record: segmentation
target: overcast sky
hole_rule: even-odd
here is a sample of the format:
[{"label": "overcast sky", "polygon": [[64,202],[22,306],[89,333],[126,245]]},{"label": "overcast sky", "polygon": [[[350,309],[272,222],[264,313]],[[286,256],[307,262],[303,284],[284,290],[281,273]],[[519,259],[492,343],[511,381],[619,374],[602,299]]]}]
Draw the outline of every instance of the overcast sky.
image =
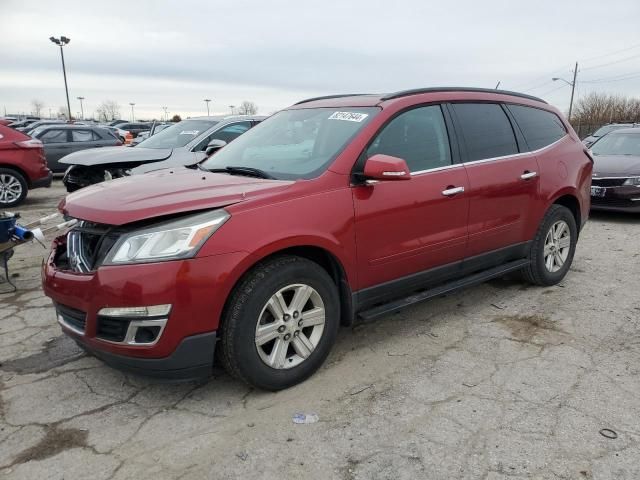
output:
[{"label": "overcast sky", "polygon": [[73,115],[81,110],[77,96],[85,96],[85,113],[91,115],[103,100],[117,100],[124,118],[130,118],[129,102],[135,102],[136,118],[161,117],[163,105],[171,112],[187,116],[207,114],[203,98],[212,98],[212,111],[223,114],[243,100],[253,100],[265,115],[308,96],[350,92],[385,92],[424,86],[460,86],[493,87],[501,80],[501,87],[539,95],[564,110],[569,104],[570,87],[550,79],[556,75],[570,80],[574,61],[579,60],[578,96],[594,90],[640,96],[640,0],[435,1],[423,0],[326,0],[146,1],[0,0],[0,114],[30,112],[33,98],[45,102],[44,116],[66,103],[58,48],[47,38],[62,35],[72,38],[64,53]]}]

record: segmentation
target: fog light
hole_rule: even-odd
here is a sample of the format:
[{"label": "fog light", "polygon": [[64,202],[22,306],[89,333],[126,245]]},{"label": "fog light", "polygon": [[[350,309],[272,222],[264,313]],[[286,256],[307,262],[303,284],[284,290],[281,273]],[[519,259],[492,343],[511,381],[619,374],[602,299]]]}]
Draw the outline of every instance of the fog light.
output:
[{"label": "fog light", "polygon": [[157,339],[162,328],[161,326],[147,326],[143,327],[138,327],[133,341],[137,344],[148,344],[153,343]]},{"label": "fog light", "polygon": [[172,305],[170,304],[165,304],[161,305],[132,307],[114,307],[104,308],[99,311],[98,315],[114,317],[132,317],[137,318],[146,317],[144,318],[153,317],[166,317],[170,312]]}]

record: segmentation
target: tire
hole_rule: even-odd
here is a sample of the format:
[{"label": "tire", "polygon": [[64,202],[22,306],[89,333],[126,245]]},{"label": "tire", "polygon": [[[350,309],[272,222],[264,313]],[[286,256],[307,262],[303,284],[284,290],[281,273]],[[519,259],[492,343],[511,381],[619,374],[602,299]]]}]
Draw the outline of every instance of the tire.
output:
[{"label": "tire", "polygon": [[[325,270],[316,263],[301,257],[287,255],[272,258],[257,265],[241,280],[230,296],[222,320],[219,356],[225,369],[232,375],[257,388],[274,391],[287,388],[303,381],[313,374],[324,362],[336,339],[340,317],[339,295],[335,283]],[[270,330],[263,338],[274,338],[259,345],[258,327]],[[308,300],[295,302],[296,297],[303,298],[309,293]],[[322,307],[324,311],[323,325],[319,324]],[[297,312],[296,303],[303,306]],[[279,309],[280,313],[277,317],[273,312]],[[275,331],[277,324],[282,331]]]},{"label": "tire", "polygon": [[575,218],[569,209],[561,205],[554,204],[547,211],[542,221],[531,246],[530,257],[531,262],[523,271],[524,279],[533,284],[543,286],[550,286],[559,283],[566,275],[571,265],[575,252],[578,233]]},{"label": "tire", "polygon": [[4,168],[0,168],[0,209],[4,208],[17,206],[23,202],[27,196],[28,188],[27,182],[23,175],[12,169]]}]

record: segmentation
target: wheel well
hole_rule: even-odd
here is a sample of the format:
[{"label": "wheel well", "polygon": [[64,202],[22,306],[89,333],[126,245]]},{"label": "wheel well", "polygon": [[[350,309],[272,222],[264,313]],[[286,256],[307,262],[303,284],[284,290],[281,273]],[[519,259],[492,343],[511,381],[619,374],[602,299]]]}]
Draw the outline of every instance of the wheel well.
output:
[{"label": "wheel well", "polygon": [[579,233],[581,226],[581,218],[580,205],[577,198],[572,195],[565,195],[558,198],[554,201],[554,204],[558,204],[564,206],[570,210],[575,218],[577,230]]},{"label": "wheel well", "polygon": [[[260,260],[260,262],[264,261],[275,256],[288,255],[293,255],[305,258],[321,266],[331,277],[338,288],[340,300],[341,324],[347,326],[352,324],[355,317],[353,306],[353,302],[351,289],[347,281],[346,274],[342,265],[338,259],[330,252],[320,247],[312,246],[296,246],[274,252]],[[255,265],[254,263],[246,272],[250,271]]]},{"label": "wheel well", "polygon": [[0,168],[4,168],[7,169],[12,170],[18,173],[23,177],[27,184],[30,189],[31,186],[31,182],[28,176],[23,170],[16,166],[11,164],[4,164],[0,163]]}]

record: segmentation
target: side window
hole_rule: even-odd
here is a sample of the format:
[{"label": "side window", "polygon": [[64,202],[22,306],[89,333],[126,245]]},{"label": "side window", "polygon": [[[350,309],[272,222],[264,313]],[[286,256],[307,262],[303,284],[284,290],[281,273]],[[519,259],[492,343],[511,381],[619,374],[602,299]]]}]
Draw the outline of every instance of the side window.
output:
[{"label": "side window", "polygon": [[518,105],[508,105],[508,108],[511,112],[524,136],[530,150],[537,150],[553,143],[565,136],[567,132],[560,118],[554,113],[535,108]]},{"label": "side window", "polygon": [[236,138],[251,128],[251,122],[241,122],[228,125],[212,133],[203,140],[193,151],[204,151],[209,143],[213,140],[222,140],[229,143]]},{"label": "side window", "polygon": [[366,151],[367,158],[375,154],[384,154],[404,159],[411,172],[426,170],[451,165],[451,153],[445,121],[440,106],[435,105],[412,109],[397,116],[381,130]]},{"label": "side window", "polygon": [[456,103],[452,105],[461,128],[467,152],[467,161],[473,161],[511,155],[518,153],[518,147],[511,123],[500,105],[489,103]]},{"label": "side window", "polygon": [[87,142],[95,140],[93,132],[90,130],[86,130],[72,129],[72,137],[71,142]]},{"label": "side window", "polygon": [[51,143],[67,143],[67,130],[59,129],[46,130],[48,131],[43,132],[39,138],[42,142],[46,144]]}]

